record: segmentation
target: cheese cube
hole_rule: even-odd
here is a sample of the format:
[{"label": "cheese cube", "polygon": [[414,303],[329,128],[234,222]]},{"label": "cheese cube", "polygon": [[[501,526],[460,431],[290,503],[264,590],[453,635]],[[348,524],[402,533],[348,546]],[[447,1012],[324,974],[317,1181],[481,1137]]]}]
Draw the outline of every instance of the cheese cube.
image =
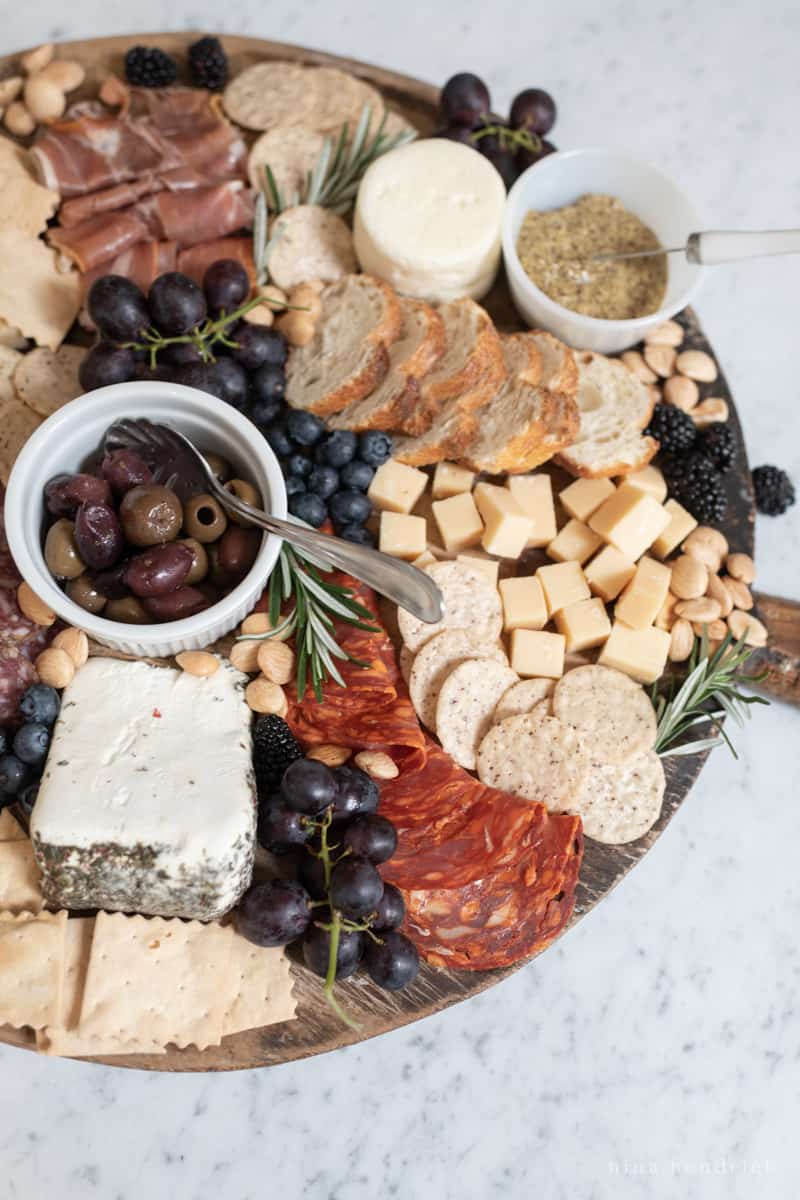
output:
[{"label": "cheese cube", "polygon": [[427,543],[427,527],[425,518],[385,511],[381,513],[379,537],[379,551],[409,561],[414,560],[424,553]]},{"label": "cheese cube", "polygon": [[528,549],[547,545],[556,535],[557,529],[551,479],[549,475],[542,473],[530,475],[510,476],[507,482],[507,487],[516,501],[532,522],[531,532],[526,545]]},{"label": "cheese cube", "polygon": [[656,539],[652,545],[652,551],[660,558],[666,558],[697,526],[698,522],[686,509],[673,499],[668,499],[664,505],[664,509],[670,514],[670,523]]},{"label": "cheese cube", "polygon": [[606,478],[594,479],[582,478],[576,480],[560,492],[559,499],[567,513],[572,517],[585,522],[590,515],[615,491],[615,486],[611,480]]},{"label": "cheese cube", "polygon": [[656,681],[664,671],[671,640],[669,633],[653,626],[640,630],[632,629],[620,621],[615,621],[610,635],[604,646],[598,659],[599,664],[620,670],[642,684],[650,684]]},{"label": "cheese cube", "polygon": [[620,483],[627,483],[649,494],[660,503],[663,503],[667,495],[667,484],[661,471],[656,466],[648,465],[642,469],[621,478]]},{"label": "cheese cube", "polygon": [[378,468],[373,478],[367,493],[374,506],[381,510],[404,514],[410,513],[427,486],[428,478],[426,473],[416,468],[408,466],[390,458]]},{"label": "cheese cube", "polygon": [[527,515],[508,489],[487,483],[480,483],[474,490],[475,501],[486,526],[481,543],[486,552],[501,557],[517,558],[526,547],[532,528],[531,518]]},{"label": "cheese cube", "polygon": [[445,461],[437,464],[433,478],[432,487],[432,495],[434,500],[448,498],[457,494],[471,491],[475,480],[475,473],[457,464]]},{"label": "cheese cube", "polygon": [[584,569],[585,577],[592,592],[607,602],[614,600],[633,576],[635,571],[635,563],[612,546],[606,546]]},{"label": "cheese cube", "polygon": [[559,610],[578,601],[590,598],[591,594],[582,570],[577,562],[567,562],[540,567],[536,573],[542,587],[549,616],[553,616]]},{"label": "cheese cube", "polygon": [[570,653],[581,651],[602,645],[611,633],[611,625],[605,605],[599,597],[579,601],[559,611],[554,618],[558,631],[566,637],[566,651]]},{"label": "cheese cube", "polygon": [[503,604],[504,620],[504,630],[508,632],[519,628],[535,630],[541,630],[547,622],[548,614],[540,581],[534,576],[507,578],[500,582],[499,589]]},{"label": "cheese cube", "polygon": [[671,575],[670,568],[645,555],[639,562],[633,577],[626,587],[615,606],[615,617],[634,629],[642,629],[652,624],[662,607],[667,596]]},{"label": "cheese cube", "polygon": [[665,529],[670,521],[670,516],[652,495],[626,482],[595,511],[588,521],[590,528],[635,562]]},{"label": "cheese cube", "polygon": [[497,587],[499,563],[495,560],[479,554],[459,554],[456,560],[481,573],[493,587]]},{"label": "cheese cube", "polygon": [[580,520],[572,519],[560,530],[556,537],[547,547],[548,556],[559,562],[574,561],[582,564],[588,560],[591,556],[602,544],[603,539]]},{"label": "cheese cube", "polygon": [[484,530],[484,526],[471,493],[466,491],[442,500],[433,501],[432,509],[445,549],[450,552],[458,552],[479,542]]},{"label": "cheese cube", "polygon": [[429,566],[433,565],[439,561],[433,553],[426,549],[416,558],[412,560],[412,565],[420,569],[425,569]]},{"label": "cheese cube", "polygon": [[514,629],[511,638],[511,668],[522,677],[534,677],[559,678],[563,675],[565,647],[565,638],[563,634],[523,629]]}]

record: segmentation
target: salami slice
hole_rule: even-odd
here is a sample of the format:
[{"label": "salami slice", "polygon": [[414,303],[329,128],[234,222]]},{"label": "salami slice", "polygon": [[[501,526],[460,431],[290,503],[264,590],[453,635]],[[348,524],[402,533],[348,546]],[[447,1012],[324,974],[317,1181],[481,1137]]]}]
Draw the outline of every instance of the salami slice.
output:
[{"label": "salami slice", "polygon": [[18,571],[10,552],[5,532],[4,513],[5,487],[0,482],[0,588],[16,588],[21,581],[21,576]]},{"label": "salami slice", "polygon": [[26,688],[38,679],[33,661],[50,642],[54,629],[37,626],[22,614],[17,603],[15,590],[3,587],[0,591],[0,723],[5,724],[17,720],[19,700]]}]

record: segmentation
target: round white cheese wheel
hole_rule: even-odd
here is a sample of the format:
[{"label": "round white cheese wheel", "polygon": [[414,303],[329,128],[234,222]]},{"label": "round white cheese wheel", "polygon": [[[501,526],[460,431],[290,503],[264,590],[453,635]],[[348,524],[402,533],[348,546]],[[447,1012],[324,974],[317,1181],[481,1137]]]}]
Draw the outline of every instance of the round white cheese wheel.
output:
[{"label": "round white cheese wheel", "polygon": [[501,177],[488,160],[466,145],[439,138],[414,141],[379,158],[366,172],[358,192],[354,224],[355,249],[362,269],[389,282],[401,293],[436,303],[466,296],[478,299],[489,290],[497,272],[501,251],[501,231],[506,192]]}]

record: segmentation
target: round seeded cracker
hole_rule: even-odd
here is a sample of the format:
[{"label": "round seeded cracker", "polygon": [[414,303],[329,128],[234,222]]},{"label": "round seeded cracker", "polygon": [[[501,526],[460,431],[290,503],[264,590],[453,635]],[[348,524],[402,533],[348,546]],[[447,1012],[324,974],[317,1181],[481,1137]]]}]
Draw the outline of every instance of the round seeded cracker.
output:
[{"label": "round seeded cracker", "polygon": [[596,665],[586,665],[568,672],[558,681],[553,694],[553,713],[565,724],[574,729],[595,760],[607,763],[621,763],[652,748],[656,737],[656,719],[653,705],[641,685],[615,669]]},{"label": "round seeded cracker", "polygon": [[481,782],[500,790],[510,792],[529,800],[542,803],[552,812],[571,812],[583,790],[592,764],[591,759],[575,731],[554,718],[534,712],[509,718],[491,728],[479,746],[477,756],[477,772]]},{"label": "round seeded cracker", "polygon": [[426,623],[400,607],[398,611],[398,626],[404,644],[415,653],[436,635],[446,629],[468,629],[481,642],[494,643],[499,639],[503,625],[502,607],[497,589],[483,576],[467,565],[455,561],[436,563],[425,569],[441,590],[443,602],[443,616],[439,622]]},{"label": "round seeded cracker", "polygon": [[268,61],[256,64],[240,72],[226,87],[223,96],[223,107],[231,120],[248,129],[264,130],[283,125],[312,125],[308,119],[315,102],[312,85],[313,70],[291,62]]},{"label": "round seeded cracker", "polygon": [[414,654],[405,646],[401,646],[398,655],[398,664],[401,675],[408,686],[412,669],[415,659]]},{"label": "round seeded cracker", "polygon": [[549,699],[552,695],[556,681],[549,678],[530,678],[515,683],[500,699],[496,707],[494,715],[494,724],[498,723],[509,717],[529,713],[538,708],[541,701],[548,700],[546,711],[550,710]]},{"label": "round seeded cracker", "polygon": [[324,142],[324,136],[317,131],[300,126],[272,129],[262,134],[254,143],[248,155],[248,175],[252,187],[258,190],[265,190],[265,165],[269,166],[276,183],[285,203],[291,204],[294,193],[301,195],[308,175],[320,155]]},{"label": "round seeded cracker", "polygon": [[468,629],[450,629],[439,633],[422,647],[414,658],[409,677],[409,693],[417,715],[422,723],[432,730],[436,729],[438,699],[443,684],[452,670],[468,659],[489,659],[507,667],[507,657],[502,647],[496,641],[483,642]]},{"label": "round seeded cracker", "polygon": [[629,843],[643,836],[657,820],[661,810],[665,789],[665,778],[661,758],[651,750],[634,757],[622,764],[597,764],[593,767],[587,783],[572,811],[581,817],[585,834],[599,842],[616,845]]},{"label": "round seeded cracker", "polygon": [[47,417],[83,393],[78,377],[79,367],[86,354],[85,348],[63,344],[55,351],[41,346],[24,355],[14,371],[13,381],[18,395],[38,416]]},{"label": "round seeded cracker", "polygon": [[490,660],[466,660],[451,671],[441,686],[436,708],[436,732],[444,750],[465,769],[474,770],[478,747],[491,726],[495,706],[499,698],[519,678],[508,666]]}]

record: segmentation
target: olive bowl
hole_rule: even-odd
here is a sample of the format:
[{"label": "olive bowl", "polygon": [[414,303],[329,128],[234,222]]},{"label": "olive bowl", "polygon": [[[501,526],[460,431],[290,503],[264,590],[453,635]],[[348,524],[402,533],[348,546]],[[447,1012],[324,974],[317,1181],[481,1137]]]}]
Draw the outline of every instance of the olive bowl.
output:
[{"label": "olive bowl", "polygon": [[91,614],[68,598],[50,572],[44,559],[42,534],[45,516],[44,487],[54,475],[79,471],[83,462],[100,447],[107,428],[121,418],[144,418],[171,426],[191,439],[200,451],[215,452],[229,461],[237,473],[258,487],[266,511],[281,519],[287,516],[286,490],[278,460],[264,438],[246,417],[224,402],[195,388],[164,382],[127,382],[98,389],[63,406],[34,432],[18,456],[9,479],[5,503],[5,527],[9,547],[20,573],[37,595],[65,622],[81,629],[98,642],[122,652],[141,657],[162,657],[209,646],[232,630],[253,609],[277,560],[282,539],[265,533],[255,562],[243,580],[218,602],[197,615],[159,624],[125,624]]}]

